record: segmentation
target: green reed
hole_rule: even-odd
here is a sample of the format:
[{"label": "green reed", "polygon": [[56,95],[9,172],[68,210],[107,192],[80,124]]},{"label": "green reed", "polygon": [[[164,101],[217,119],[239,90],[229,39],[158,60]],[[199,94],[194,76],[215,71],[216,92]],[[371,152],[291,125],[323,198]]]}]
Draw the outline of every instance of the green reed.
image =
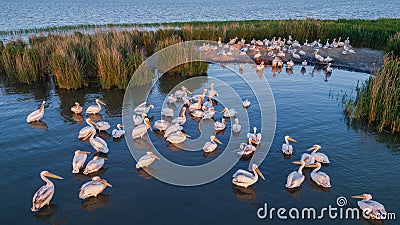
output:
[{"label": "green reed", "polygon": [[392,52],[394,55],[399,56],[400,56],[400,32],[395,33],[397,34],[391,36],[389,39],[385,50],[386,50],[387,54],[388,53]]}]

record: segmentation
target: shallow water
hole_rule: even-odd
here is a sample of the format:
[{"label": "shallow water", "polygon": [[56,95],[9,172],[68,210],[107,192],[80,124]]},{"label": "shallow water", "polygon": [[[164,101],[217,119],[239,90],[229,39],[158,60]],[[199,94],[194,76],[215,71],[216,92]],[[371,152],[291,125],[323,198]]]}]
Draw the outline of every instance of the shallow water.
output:
[{"label": "shallow water", "polygon": [[206,21],[268,19],[301,19],[307,17],[323,19],[353,18],[372,19],[386,17],[399,18],[400,7],[397,0],[383,0],[379,1],[369,0],[359,0],[351,1],[345,0],[327,1],[323,2],[315,0],[288,0],[275,4],[271,2],[262,2],[254,0],[233,2],[228,0],[213,1],[209,0],[202,1],[194,0],[172,0],[168,1],[160,0],[118,0],[114,1],[96,0],[68,0],[64,1],[52,0],[1,0],[0,21],[0,30],[14,30],[32,28],[70,25],[95,24],[150,23],[185,21]]},{"label": "shallow water", "polygon": [[[337,70],[327,79],[322,71],[311,74],[313,67],[307,67],[304,75],[297,65],[291,75],[284,71],[273,76],[270,68],[264,69],[264,74],[271,86],[277,110],[277,124],[274,142],[267,157],[259,167],[267,181],[260,180],[252,187],[245,189],[232,186],[230,177],[238,169],[247,169],[249,161],[241,160],[226,175],[211,183],[194,187],[182,187],[170,185],[153,178],[144,171],[135,169],[135,162],[128,149],[125,139],[113,140],[109,133],[102,132],[100,136],[106,140],[110,149],[105,166],[98,174],[114,185],[98,197],[82,201],[78,197],[79,188],[89,177],[71,174],[71,160],[76,149],[93,151],[90,145],[77,139],[78,132],[85,124],[82,117],[75,116],[68,110],[76,100],[86,108],[98,97],[108,103],[101,113],[103,119],[109,122],[113,129],[121,120],[122,104],[124,92],[116,90],[104,91],[93,89],[74,91],[57,90],[47,86],[10,86],[3,83],[0,92],[0,108],[1,126],[0,135],[2,179],[0,187],[4,194],[0,195],[2,224],[13,220],[13,224],[110,224],[140,223],[145,224],[206,224],[318,224],[322,221],[306,221],[280,220],[275,216],[273,221],[257,219],[256,211],[266,203],[271,207],[300,208],[313,206],[317,209],[331,205],[337,208],[336,199],[340,196],[348,197],[355,194],[370,193],[385,206],[388,212],[398,212],[400,206],[397,188],[400,182],[396,173],[400,168],[400,141],[396,135],[377,134],[373,131],[364,132],[364,127],[357,124],[348,124],[343,116],[340,104],[341,96],[345,91],[350,94],[358,82],[367,79],[368,74]],[[333,187],[328,191],[323,190],[310,181],[309,170],[305,170],[306,178],[301,188],[293,192],[285,189],[286,176],[298,167],[289,162],[299,159],[306,148],[318,143],[324,148],[320,150],[329,156],[332,164],[321,169],[330,175]],[[41,170],[48,170],[65,178],[61,181],[55,180],[56,191],[51,205],[38,213],[30,212],[32,195],[43,183],[39,176]],[[162,146],[164,156],[177,162],[192,165],[202,164],[214,159],[223,149],[213,155],[204,155],[201,151],[190,154],[172,149],[151,132],[150,137]],[[150,104],[161,102],[171,88],[180,81],[167,79],[157,84],[149,100]],[[210,65],[209,74],[235,85],[241,82],[230,70],[218,65]],[[289,159],[284,158],[280,150],[283,138],[287,133],[298,140],[294,145],[296,153]],[[45,116],[39,124],[26,124],[26,115],[37,108],[42,100],[46,100]],[[197,121],[189,120],[183,130],[195,138],[198,133]],[[212,80],[202,76],[202,82],[197,82],[195,92],[199,93],[203,87],[208,88]],[[245,86],[238,86],[237,91],[254,103],[254,96],[247,95]],[[251,65],[246,65],[243,76],[257,76]],[[343,220],[323,219],[328,224],[344,224]],[[370,224],[364,220],[347,220],[348,224]],[[252,105],[248,110],[250,115],[257,115],[257,108]],[[228,133],[218,137],[223,143],[227,142]],[[356,206],[356,200],[347,198],[349,206]],[[160,119],[155,109],[149,116]],[[250,125],[257,125],[259,119],[254,117]],[[397,224],[397,221],[385,221],[385,224]],[[237,71],[239,65],[230,65]],[[146,143],[137,143],[147,149]]]}]

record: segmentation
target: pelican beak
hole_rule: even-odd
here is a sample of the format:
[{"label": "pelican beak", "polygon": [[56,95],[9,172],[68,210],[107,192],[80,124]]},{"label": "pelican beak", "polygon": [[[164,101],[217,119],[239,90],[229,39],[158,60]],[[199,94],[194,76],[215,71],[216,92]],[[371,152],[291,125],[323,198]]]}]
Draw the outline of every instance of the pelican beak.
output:
[{"label": "pelican beak", "polygon": [[221,113],[225,112],[226,110],[226,108],[222,110]]},{"label": "pelican beak", "polygon": [[291,162],[294,164],[301,165],[301,161],[293,161],[295,162]]},{"label": "pelican beak", "polygon": [[148,129],[151,129],[149,130],[153,131],[149,121],[147,119],[145,122]]},{"label": "pelican beak", "polygon": [[287,139],[292,142],[296,142],[298,141],[290,137]]},{"label": "pelican beak", "polygon": [[255,170],[260,176],[264,181],[265,179],[265,177],[264,176],[258,168],[255,169]]},{"label": "pelican beak", "polygon": [[351,196],[351,198],[365,199],[364,198],[364,196],[362,195],[354,195],[356,196]]},{"label": "pelican beak", "polygon": [[106,181],[105,180],[101,180],[100,182],[107,186],[112,187],[112,185]]},{"label": "pelican beak", "polygon": [[121,123],[120,128],[124,128],[124,124],[123,126]]},{"label": "pelican beak", "polygon": [[315,168],[318,166],[315,164],[310,164],[305,166],[307,168]]},{"label": "pelican beak", "polygon": [[107,105],[105,103],[100,100],[99,99],[99,103],[105,105]]},{"label": "pelican beak", "polygon": [[153,153],[151,151],[150,155],[154,158],[160,160],[160,158]]},{"label": "pelican beak", "polygon": [[313,146],[314,147],[309,148],[308,151],[317,149]]},{"label": "pelican beak", "polygon": [[191,137],[191,136],[187,134],[182,132],[182,135],[187,137]]},{"label": "pelican beak", "polygon": [[82,154],[91,154],[91,152],[85,151],[81,151]]},{"label": "pelican beak", "polygon": [[57,179],[62,179],[60,180],[64,179],[61,177],[51,173],[47,173],[45,176]]},{"label": "pelican beak", "polygon": [[213,140],[220,144],[222,144],[222,142],[218,139],[215,137],[214,136]]},{"label": "pelican beak", "polygon": [[185,91],[186,92],[190,94],[191,94],[193,93],[186,88]]}]

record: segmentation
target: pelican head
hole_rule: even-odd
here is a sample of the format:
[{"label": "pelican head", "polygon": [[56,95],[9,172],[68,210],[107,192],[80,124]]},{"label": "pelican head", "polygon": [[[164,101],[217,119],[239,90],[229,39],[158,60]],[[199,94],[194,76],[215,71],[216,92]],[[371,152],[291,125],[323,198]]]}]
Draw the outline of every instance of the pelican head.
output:
[{"label": "pelican head", "polygon": [[214,83],[211,83],[211,89],[214,90]]},{"label": "pelican head", "polygon": [[40,108],[40,112],[43,112],[44,111],[45,101],[42,101],[42,104]]},{"label": "pelican head", "polygon": [[220,112],[223,113],[228,111],[228,108],[226,107]]},{"label": "pelican head", "polygon": [[239,123],[239,119],[237,118],[236,117],[234,121],[236,125],[237,124]]},{"label": "pelican head", "polygon": [[[191,137],[191,136],[181,131],[178,131],[177,133],[178,135],[187,137]],[[178,125],[179,125],[179,124],[178,123]]]},{"label": "pelican head", "polygon": [[257,131],[257,127],[253,127],[253,132],[256,133]]},{"label": "pelican head", "polygon": [[98,104],[100,104],[107,105],[105,103],[98,99],[97,99],[94,101]]},{"label": "pelican head", "polygon": [[351,197],[353,198],[357,198],[365,200],[371,200],[372,199],[372,195],[370,194],[364,194],[360,195],[356,195]]},{"label": "pelican head", "polygon": [[261,172],[256,164],[253,164],[252,167],[253,172],[254,172],[258,173],[263,180],[265,180],[265,178],[263,174]]},{"label": "pelican head", "polygon": [[152,152],[148,152],[146,153],[149,157],[150,156],[156,159],[160,160],[161,159]]},{"label": "pelican head", "polygon": [[117,124],[117,128],[121,129],[121,128],[125,127],[121,124]]},{"label": "pelican head", "polygon": [[41,177],[48,177],[57,179],[61,179],[62,180],[63,178],[59,176],[54,174],[47,171],[43,171],[40,173]]},{"label": "pelican head", "polygon": [[86,151],[76,150],[75,153],[75,155],[89,154],[91,154],[91,152]]},{"label": "pelican head", "polygon": [[203,96],[207,93],[207,89],[203,89],[201,95],[203,95]]},{"label": "pelican head", "polygon": [[75,102],[74,104],[77,108],[80,104],[78,102]]},{"label": "pelican head", "polygon": [[298,141],[294,139],[287,135],[285,137],[285,141],[289,141],[296,142]]},{"label": "pelican head", "polygon": [[145,122],[147,128],[151,130],[152,130],[151,125],[148,118],[146,118],[148,117],[144,118],[144,122]]},{"label": "pelican head", "polygon": [[211,136],[210,140],[211,138],[211,141],[214,141],[220,144],[222,144],[222,142],[214,136]]},{"label": "pelican head", "polygon": [[319,145],[315,145],[307,150],[310,150],[308,151],[313,150],[318,150],[322,147]]},{"label": "pelican head", "polygon": [[223,125],[224,124],[226,124],[226,121],[224,117],[222,120]]},{"label": "pelican head", "polygon": [[94,176],[93,178],[92,176],[92,181],[95,181],[100,182],[107,186],[112,187],[112,185],[105,180],[100,178],[99,176]]}]

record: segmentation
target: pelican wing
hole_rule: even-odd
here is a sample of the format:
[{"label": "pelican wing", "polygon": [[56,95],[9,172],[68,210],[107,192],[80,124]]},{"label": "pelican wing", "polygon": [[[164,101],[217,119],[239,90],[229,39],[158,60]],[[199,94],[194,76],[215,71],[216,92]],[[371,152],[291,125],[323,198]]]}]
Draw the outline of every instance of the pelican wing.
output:
[{"label": "pelican wing", "polygon": [[215,150],[217,146],[217,144],[212,142],[206,142],[203,147],[203,150],[206,152],[210,152]]},{"label": "pelican wing", "polygon": [[147,126],[145,124],[141,124],[139,125],[132,130],[132,137],[135,138],[142,137],[147,131]]},{"label": "pelican wing", "polygon": [[232,176],[232,177],[236,177],[240,175],[248,176],[249,177],[254,176],[251,172],[244,170],[240,169],[236,171]]},{"label": "pelican wing", "polygon": [[87,174],[98,171],[99,170],[102,168],[105,162],[104,159],[100,158],[102,159],[97,160],[93,160],[89,161],[83,173],[86,174]]},{"label": "pelican wing", "polygon": [[320,152],[316,153],[312,153],[313,158],[314,156],[315,161],[322,163],[330,163],[328,156],[323,153],[319,153]]},{"label": "pelican wing", "polygon": [[100,152],[107,153],[109,150],[107,144],[104,140],[99,137],[94,137],[96,138],[90,139],[90,142],[93,148],[94,148],[98,151]]},{"label": "pelican wing", "polygon": [[305,178],[303,174],[298,173],[297,171],[293,171],[292,174],[291,172],[287,178],[287,182],[286,187],[291,188],[297,187],[301,185]]},{"label": "pelican wing", "polygon": [[79,194],[79,198],[84,199],[92,196],[96,196],[102,192],[106,187],[105,185],[100,182],[96,181],[89,181],[81,186],[80,192]]},{"label": "pelican wing", "polygon": [[86,110],[86,113],[90,114],[94,114],[98,113],[101,109],[100,107],[96,105],[91,105],[93,106],[89,106]]},{"label": "pelican wing", "polygon": [[133,115],[133,119],[132,117],[135,126],[137,126],[143,123],[143,119],[144,120],[142,116],[138,115]]},{"label": "pelican wing", "polygon": [[331,187],[330,181],[330,177],[325,173],[323,172],[312,172],[311,175],[312,180],[316,182],[319,185],[325,187]]},{"label": "pelican wing", "polygon": [[380,216],[388,214],[387,213],[383,205],[378,202],[377,202],[373,200],[361,200],[363,201],[358,201],[358,205],[363,211],[369,209],[367,210],[371,210],[371,214],[376,217],[376,216]]},{"label": "pelican wing", "polygon": [[119,138],[123,135],[125,134],[125,130],[121,130],[115,129],[112,131],[112,134],[113,138]]},{"label": "pelican wing", "polygon": [[83,128],[79,131],[78,137],[79,139],[83,138],[87,138],[93,130],[95,130],[94,128],[90,126],[87,126]]},{"label": "pelican wing", "polygon": [[44,113],[45,112],[40,112],[40,110],[39,109],[34,111],[28,115],[27,120],[28,124],[30,122],[38,121],[43,117]]},{"label": "pelican wing", "polygon": [[137,169],[142,167],[146,167],[150,165],[153,161],[154,163],[155,158],[148,155],[144,155],[146,156],[142,156],[137,163],[136,166]]},{"label": "pelican wing", "polygon": [[73,159],[72,166],[73,164],[73,173],[78,173],[81,168],[83,168],[85,162],[87,158],[87,154],[82,154],[78,155],[75,155]]},{"label": "pelican wing", "polygon": [[33,205],[31,209],[32,211],[36,211],[43,207],[45,205],[49,203],[54,193],[54,187],[53,185],[49,186],[43,185],[35,194],[32,201]]}]

